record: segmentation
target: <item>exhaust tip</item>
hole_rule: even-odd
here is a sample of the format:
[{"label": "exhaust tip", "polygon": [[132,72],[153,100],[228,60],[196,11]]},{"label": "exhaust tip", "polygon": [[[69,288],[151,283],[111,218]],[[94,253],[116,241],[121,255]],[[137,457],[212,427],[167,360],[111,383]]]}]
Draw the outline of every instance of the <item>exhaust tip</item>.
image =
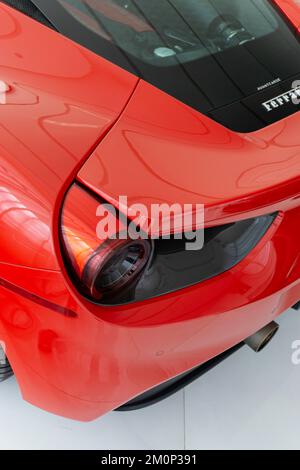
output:
[{"label": "exhaust tip", "polygon": [[253,335],[248,338],[244,341],[253,351],[257,353],[262,351],[270,342],[274,337],[278,331],[279,327],[279,326],[276,322],[272,322],[266,326]]}]

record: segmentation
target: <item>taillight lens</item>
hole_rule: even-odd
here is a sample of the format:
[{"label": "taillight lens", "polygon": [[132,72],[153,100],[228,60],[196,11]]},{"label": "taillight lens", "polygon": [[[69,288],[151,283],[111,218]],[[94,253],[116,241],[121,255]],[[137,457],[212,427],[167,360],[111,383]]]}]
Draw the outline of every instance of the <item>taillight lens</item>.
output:
[{"label": "taillight lens", "polygon": [[109,240],[99,246],[96,251],[89,259],[84,268],[82,276],[82,282],[88,289],[92,297],[96,299],[100,299],[106,296],[118,295],[123,291],[132,286],[147,263],[151,251],[149,242],[144,240],[131,241],[127,242],[122,240]]},{"label": "taillight lens", "polygon": [[277,217],[277,213],[239,221],[225,225],[204,229],[205,242],[202,249],[195,251],[186,251],[186,239],[160,237],[152,241],[141,239],[136,240],[122,239],[123,232],[127,231],[127,220],[113,213],[113,223],[107,227],[106,235],[102,238],[97,237],[98,210],[100,205],[103,209],[105,204],[80,186],[74,184],[68,193],[63,207],[61,223],[61,236],[65,260],[71,276],[81,292],[90,299],[103,305],[119,305],[148,299],[169,293],[213,278],[231,269],[248,255],[265,235]]},{"label": "taillight lens", "polygon": [[96,215],[100,202],[79,186],[73,185],[66,198],[62,215],[62,242],[65,255],[75,281],[80,287],[84,294],[97,301],[103,300],[107,301],[111,297],[117,298],[122,293],[134,286],[147,263],[151,254],[151,243],[147,240],[125,240],[117,238],[119,233],[123,231],[125,227],[118,217],[115,218],[116,231],[106,231],[106,236],[100,239],[97,235],[97,219]]}]

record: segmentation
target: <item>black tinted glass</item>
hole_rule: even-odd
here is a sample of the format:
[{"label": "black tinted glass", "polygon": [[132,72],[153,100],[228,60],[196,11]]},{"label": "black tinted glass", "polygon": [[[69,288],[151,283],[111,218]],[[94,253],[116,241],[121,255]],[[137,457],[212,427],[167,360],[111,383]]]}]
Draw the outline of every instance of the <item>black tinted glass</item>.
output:
[{"label": "black tinted glass", "polygon": [[[264,125],[261,119],[254,110],[249,111],[243,99],[284,82],[300,73],[300,55],[299,43],[295,33],[272,3],[266,0],[75,0],[34,0],[35,3],[59,31],[79,42],[104,57],[139,76],[185,103],[210,116],[236,130],[241,120],[247,121],[246,113],[248,113],[249,127],[258,128]],[[233,103],[239,103],[233,110],[227,107]]]}]

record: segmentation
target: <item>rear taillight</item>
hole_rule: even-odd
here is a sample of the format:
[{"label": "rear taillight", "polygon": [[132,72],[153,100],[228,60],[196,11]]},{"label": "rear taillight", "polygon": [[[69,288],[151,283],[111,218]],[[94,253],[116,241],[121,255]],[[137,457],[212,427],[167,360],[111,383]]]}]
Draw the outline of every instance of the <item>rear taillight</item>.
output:
[{"label": "rear taillight", "polygon": [[88,260],[83,270],[82,279],[83,284],[88,288],[89,292],[93,298],[98,299],[109,296],[118,295],[123,291],[132,286],[135,282],[148,261],[150,253],[150,244],[144,240],[131,241],[127,242],[123,240],[108,240],[102,244]]},{"label": "rear taillight", "polygon": [[[262,239],[277,218],[280,224],[281,217],[276,213],[239,221],[229,224],[204,229],[204,244],[201,249],[188,251],[185,237],[170,237],[160,236],[150,241],[142,238],[134,239],[127,236],[128,222],[124,216],[118,214],[114,209],[80,186],[74,184],[67,194],[62,212],[61,225],[61,234],[62,246],[67,269],[79,291],[89,299],[103,305],[120,305],[144,300],[173,292],[213,278],[231,269],[245,258]],[[99,223],[99,208],[109,211],[111,218],[104,235],[100,236],[97,227]]]},{"label": "rear taillight", "polygon": [[151,254],[151,243],[147,240],[137,240],[119,239],[118,235],[124,230],[124,226],[116,215],[114,224],[117,230],[107,230],[105,235],[101,239],[97,234],[97,212],[101,203],[78,185],[73,185],[68,194],[63,208],[61,233],[62,237],[63,250],[72,275],[82,293],[94,300],[99,301],[103,300],[108,301],[110,297],[117,297],[134,286],[147,263]]}]

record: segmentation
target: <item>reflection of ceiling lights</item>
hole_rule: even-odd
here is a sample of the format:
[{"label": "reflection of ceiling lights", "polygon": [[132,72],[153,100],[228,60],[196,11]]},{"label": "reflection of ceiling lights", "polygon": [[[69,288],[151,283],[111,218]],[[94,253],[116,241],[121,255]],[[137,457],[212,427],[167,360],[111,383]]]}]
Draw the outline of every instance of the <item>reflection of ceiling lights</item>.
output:
[{"label": "reflection of ceiling lights", "polygon": [[6,97],[7,93],[11,91],[11,87],[5,82],[1,80],[0,81],[0,104],[6,104]]},{"label": "reflection of ceiling lights", "polygon": [[157,57],[164,58],[170,57],[176,55],[176,53],[174,50],[167,47],[157,47],[154,52]]}]

